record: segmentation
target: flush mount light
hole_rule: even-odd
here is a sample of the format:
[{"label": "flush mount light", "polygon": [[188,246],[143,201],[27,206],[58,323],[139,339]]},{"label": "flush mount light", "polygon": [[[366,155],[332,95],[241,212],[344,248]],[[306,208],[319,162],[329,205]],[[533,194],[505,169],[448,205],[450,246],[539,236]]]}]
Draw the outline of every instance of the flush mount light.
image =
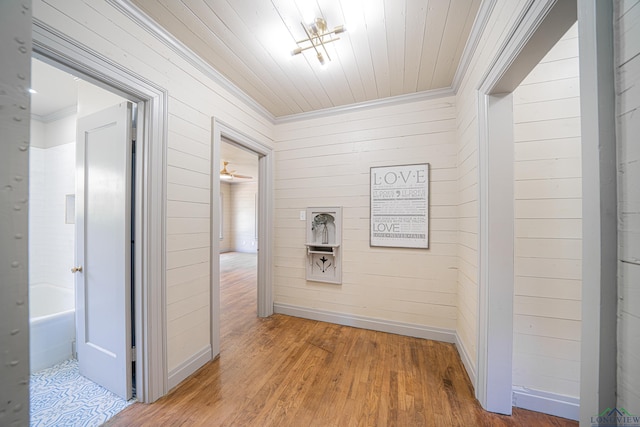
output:
[{"label": "flush mount light", "polygon": [[308,49],[314,49],[316,53],[316,56],[322,66],[325,64],[325,59],[322,50],[330,62],[331,60],[330,56],[326,48],[326,44],[339,40],[339,37],[334,37],[334,35],[339,34],[347,30],[341,25],[328,32],[327,28],[327,24],[324,18],[317,18],[310,24],[306,25],[302,22],[301,24],[308,38],[296,41],[298,47],[292,51],[292,55],[296,55]]}]

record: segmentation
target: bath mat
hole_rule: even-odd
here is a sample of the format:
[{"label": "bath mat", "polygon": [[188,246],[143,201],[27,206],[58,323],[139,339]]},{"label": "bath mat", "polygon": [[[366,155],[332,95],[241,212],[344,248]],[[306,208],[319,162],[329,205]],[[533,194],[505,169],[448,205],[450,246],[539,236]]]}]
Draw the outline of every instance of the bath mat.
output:
[{"label": "bath mat", "polygon": [[126,401],[100,386],[80,375],[76,359],[65,361],[52,367],[32,374],[30,381],[30,427],[72,426],[77,427],[99,426],[136,400]]}]

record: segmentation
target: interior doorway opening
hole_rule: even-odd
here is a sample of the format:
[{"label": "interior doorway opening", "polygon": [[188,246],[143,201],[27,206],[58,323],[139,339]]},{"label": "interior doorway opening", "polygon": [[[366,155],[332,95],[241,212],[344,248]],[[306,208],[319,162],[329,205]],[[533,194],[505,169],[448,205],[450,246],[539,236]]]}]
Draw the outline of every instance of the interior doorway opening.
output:
[{"label": "interior doorway opening", "polygon": [[[221,155],[220,167],[220,209],[220,253],[221,321],[224,325],[229,317],[234,317],[242,312],[257,317],[257,258],[259,246],[258,233],[258,218],[259,158],[258,154],[243,147],[222,136],[220,151]],[[245,308],[237,303],[232,305],[224,302],[233,296],[235,301],[244,301]],[[232,307],[237,313],[226,312]]]},{"label": "interior doorway opening", "polygon": [[[244,220],[245,226],[240,239],[241,246],[255,249],[256,253],[257,317],[267,317],[273,314],[272,275],[272,252],[273,240],[272,231],[273,191],[272,187],[273,177],[273,156],[272,149],[213,117],[212,121],[211,206],[211,336],[212,356],[216,357],[220,352],[221,289],[220,276],[221,233],[224,233],[224,202],[220,203],[222,196],[221,182],[229,179],[229,173],[257,178],[257,193],[251,193],[245,198],[245,204],[251,209],[252,202],[254,215],[248,214],[249,221]],[[257,157],[257,169],[252,169],[246,172],[241,169],[242,159],[236,167],[228,160],[223,158],[223,154],[229,155],[239,149],[237,154],[241,160],[242,155],[247,156],[246,169],[254,165]],[[225,165],[225,161],[230,163]]]},{"label": "interior doorway opening", "polygon": [[479,158],[479,282],[478,315],[479,333],[477,350],[478,370],[476,385],[476,396],[484,408],[493,412],[511,414],[513,399],[512,357],[513,347],[514,244],[514,166],[513,91],[576,21],[577,17],[576,2],[541,1],[527,11],[521,22],[512,31],[510,37],[497,56],[478,88]]},{"label": "interior doorway opening", "polygon": [[[88,416],[95,420],[105,421],[129,404],[135,389],[132,361],[123,360],[127,367],[121,374],[113,375],[122,386],[119,390],[90,374],[86,368],[91,362],[89,355],[78,355],[82,342],[84,321],[92,316],[98,319],[105,332],[125,341],[128,348],[134,346],[134,313],[123,299],[120,309],[127,321],[121,332],[113,321],[103,323],[96,307],[85,306],[84,285],[83,269],[77,266],[87,264],[84,254],[85,197],[102,198],[93,186],[84,193],[77,193],[88,183],[84,173],[90,171],[96,176],[94,166],[84,162],[78,155],[84,147],[78,139],[79,123],[114,105],[124,105],[125,99],[86,80],[37,59],[32,58],[31,113],[29,218],[30,365],[34,387],[31,399],[32,422],[48,424],[63,424]],[[134,181],[132,171],[132,132],[136,111],[131,106],[121,111],[126,115],[120,127],[126,130],[126,138],[106,141],[106,149],[126,154],[121,160],[123,173],[115,181],[123,182],[122,209],[116,220],[126,225],[120,252],[124,257],[119,262],[126,277],[115,281],[127,296],[133,296],[133,260],[130,254],[134,231],[129,222],[134,216],[132,198]],[[61,409],[69,406],[70,398],[82,412],[76,413]],[[107,243],[94,237],[90,240],[95,248]],[[96,265],[92,255],[91,270]],[[99,281],[108,279],[93,275]],[[85,167],[78,167],[80,159]],[[128,357],[129,348],[123,354]]]},{"label": "interior doorway opening", "polygon": [[166,150],[167,94],[164,89],[107,59],[77,41],[62,35],[41,22],[34,19],[32,31],[33,41],[33,57],[79,77],[97,86],[132,102],[137,112],[135,183],[135,218],[131,219],[134,224],[136,245],[132,253],[135,274],[133,278],[133,292],[135,296],[134,312],[136,347],[130,352],[136,361],[135,372],[137,401],[150,403],[167,393],[166,345],[165,274],[165,228],[166,208],[164,199]]}]

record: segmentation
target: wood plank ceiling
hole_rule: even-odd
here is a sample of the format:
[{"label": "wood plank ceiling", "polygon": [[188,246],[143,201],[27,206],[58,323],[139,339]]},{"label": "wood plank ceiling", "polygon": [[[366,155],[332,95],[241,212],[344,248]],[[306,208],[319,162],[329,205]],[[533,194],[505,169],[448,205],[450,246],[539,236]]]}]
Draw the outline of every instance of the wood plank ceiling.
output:
[{"label": "wood plank ceiling", "polygon": [[[450,87],[480,4],[482,0],[130,0],[140,9],[273,115],[278,117]],[[315,17],[324,17],[329,28],[345,24],[347,31],[339,35],[340,40],[326,46],[331,59],[322,67],[312,49],[295,56],[290,55],[297,41],[306,37],[301,22],[310,23]]]}]

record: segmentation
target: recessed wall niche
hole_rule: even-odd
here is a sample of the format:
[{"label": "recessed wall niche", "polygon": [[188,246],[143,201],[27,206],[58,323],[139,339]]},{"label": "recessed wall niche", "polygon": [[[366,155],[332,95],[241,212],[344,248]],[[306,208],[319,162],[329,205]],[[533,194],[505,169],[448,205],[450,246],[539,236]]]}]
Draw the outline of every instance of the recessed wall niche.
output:
[{"label": "recessed wall niche", "polygon": [[306,243],[307,251],[306,280],[313,281],[341,284],[341,266],[342,260],[341,251],[342,207],[325,207],[321,208],[306,208]]}]

